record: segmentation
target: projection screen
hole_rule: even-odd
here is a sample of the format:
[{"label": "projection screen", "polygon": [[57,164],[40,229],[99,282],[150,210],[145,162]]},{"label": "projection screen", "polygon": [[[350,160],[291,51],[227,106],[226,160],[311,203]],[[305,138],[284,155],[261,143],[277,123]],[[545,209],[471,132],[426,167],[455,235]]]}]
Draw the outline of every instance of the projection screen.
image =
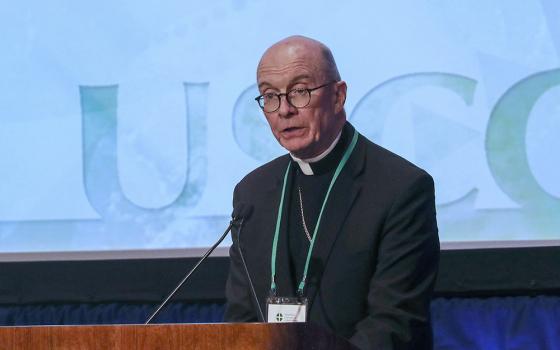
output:
[{"label": "projection screen", "polygon": [[[150,252],[196,252],[211,245],[227,225],[232,210],[231,199],[234,186],[247,172],[284,153],[273,137],[255,101],[255,69],[261,54],[271,44],[287,35],[300,34],[321,40],[332,49],[342,76],[348,85],[347,114],[351,123],[366,137],[426,169],[435,179],[440,238],[445,248],[558,244],[560,234],[560,3],[553,0],[529,1],[284,1],[166,1],[160,2],[112,1],[78,2],[61,0],[9,2],[0,9],[0,28],[3,53],[0,58],[0,258],[46,253],[105,256],[135,251],[144,256]],[[222,255],[232,241],[223,243]]]}]

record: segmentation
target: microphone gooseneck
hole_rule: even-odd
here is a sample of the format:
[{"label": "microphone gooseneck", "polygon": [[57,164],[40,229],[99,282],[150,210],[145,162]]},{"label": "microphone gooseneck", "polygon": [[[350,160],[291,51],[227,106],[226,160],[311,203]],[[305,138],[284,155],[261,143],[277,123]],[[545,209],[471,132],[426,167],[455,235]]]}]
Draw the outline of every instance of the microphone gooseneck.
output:
[{"label": "microphone gooseneck", "polygon": [[236,208],[235,208],[232,214],[232,218],[228,226],[222,235],[214,245],[209,249],[206,252],[199,260],[196,264],[183,278],[178,284],[169,294],[164,300],[148,318],[144,324],[147,325],[158,315],[161,310],[169,301],[190,277],[199,266],[215,249],[225,238],[232,228],[238,221],[242,222],[244,218],[249,216],[252,210],[252,206],[242,203]]},{"label": "microphone gooseneck", "polygon": [[241,242],[240,237],[243,225],[243,219],[239,222],[239,227],[237,237],[237,247],[246,276],[249,283],[251,294],[254,299],[257,306],[257,309],[259,313],[258,317],[259,317],[261,322],[266,322],[264,317],[263,312],[261,307],[252,282],[241,248]]}]

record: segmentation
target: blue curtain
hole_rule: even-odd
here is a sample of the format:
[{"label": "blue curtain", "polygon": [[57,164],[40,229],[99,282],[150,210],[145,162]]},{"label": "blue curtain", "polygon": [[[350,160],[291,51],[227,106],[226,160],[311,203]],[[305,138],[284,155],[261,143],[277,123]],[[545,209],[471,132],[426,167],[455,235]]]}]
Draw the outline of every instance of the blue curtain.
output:
[{"label": "blue curtain", "polygon": [[[560,297],[537,296],[535,297],[523,297],[489,298],[485,299],[471,298],[435,299],[431,304],[435,349],[440,350],[462,349],[475,350],[560,350]],[[133,324],[143,323],[156,306],[151,304],[138,304],[108,303],[106,304],[76,304],[6,305],[0,306],[0,325],[12,326],[16,325],[79,324]],[[161,323],[194,323],[221,322],[225,306],[221,303],[203,304],[172,303],[162,311],[156,322]]]},{"label": "blue curtain", "polygon": [[[126,304],[122,303],[88,304],[83,304],[46,304],[15,306],[0,305],[0,325],[12,326],[27,325],[66,325],[89,324],[142,324],[155,309],[156,305],[150,304]],[[223,319],[224,305],[219,303],[211,304],[200,304],[172,303],[163,309],[161,313],[154,319],[153,323],[198,323],[219,322]]]},{"label": "blue curtain", "polygon": [[510,297],[479,299],[435,299],[431,305],[435,347],[437,350],[466,349],[497,350],[560,350],[560,297],[536,296],[538,297]]}]

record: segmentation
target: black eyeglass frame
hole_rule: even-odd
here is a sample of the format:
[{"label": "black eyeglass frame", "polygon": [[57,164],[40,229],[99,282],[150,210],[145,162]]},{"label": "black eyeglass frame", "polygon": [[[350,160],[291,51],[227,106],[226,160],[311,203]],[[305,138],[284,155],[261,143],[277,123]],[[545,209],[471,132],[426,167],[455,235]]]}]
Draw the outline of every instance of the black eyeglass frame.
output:
[{"label": "black eyeglass frame", "polygon": [[[271,111],[265,111],[267,113],[271,113],[275,112],[280,108],[281,104],[281,96],[285,96],[286,100],[289,104],[291,106],[295,108],[304,108],[308,106],[311,101],[311,92],[327,86],[334,83],[339,82],[335,80],[313,88],[300,88],[292,89],[284,93],[274,94],[278,100],[278,107]],[[308,101],[305,105],[298,107],[294,105],[289,97],[290,93],[297,90],[303,90],[307,91],[308,95]],[[264,106],[265,105],[261,105],[261,101],[262,101],[264,96],[268,94],[263,94],[256,97],[255,100],[261,109],[264,111]]]}]

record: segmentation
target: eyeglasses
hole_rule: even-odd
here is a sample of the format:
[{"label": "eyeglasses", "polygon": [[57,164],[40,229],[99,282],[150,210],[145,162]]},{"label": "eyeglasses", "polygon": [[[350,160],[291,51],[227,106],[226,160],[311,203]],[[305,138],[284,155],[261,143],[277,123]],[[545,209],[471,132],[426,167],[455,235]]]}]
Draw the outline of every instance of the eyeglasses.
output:
[{"label": "eyeglasses", "polygon": [[268,113],[277,111],[279,109],[281,102],[281,97],[285,96],[288,103],[292,106],[296,108],[301,108],[305,107],[310,103],[311,97],[311,92],[329,85],[337,81],[332,81],[314,88],[299,88],[293,89],[285,93],[266,93],[255,98],[260,107],[264,112]]}]

